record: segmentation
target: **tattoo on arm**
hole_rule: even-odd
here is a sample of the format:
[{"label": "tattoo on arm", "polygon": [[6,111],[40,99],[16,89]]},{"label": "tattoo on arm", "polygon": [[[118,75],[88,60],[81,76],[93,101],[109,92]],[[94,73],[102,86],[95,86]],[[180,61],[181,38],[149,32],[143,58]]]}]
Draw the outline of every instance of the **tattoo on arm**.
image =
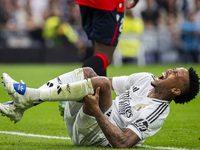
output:
[{"label": "tattoo on arm", "polygon": [[99,111],[94,114],[94,115],[98,123],[105,135],[107,139],[113,147],[118,148],[128,148],[133,146],[138,143],[139,139],[140,140],[138,136],[131,130],[130,129],[126,129],[124,132],[122,131],[117,127],[108,121],[108,119],[104,116],[102,112]]}]

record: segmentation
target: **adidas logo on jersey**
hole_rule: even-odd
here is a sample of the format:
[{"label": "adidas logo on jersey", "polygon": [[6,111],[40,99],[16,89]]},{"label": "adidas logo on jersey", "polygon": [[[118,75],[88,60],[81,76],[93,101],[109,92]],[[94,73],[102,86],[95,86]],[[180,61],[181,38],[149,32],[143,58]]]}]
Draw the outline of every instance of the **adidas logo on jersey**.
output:
[{"label": "adidas logo on jersey", "polygon": [[139,90],[139,88],[137,87],[133,87],[133,92],[135,92]]}]

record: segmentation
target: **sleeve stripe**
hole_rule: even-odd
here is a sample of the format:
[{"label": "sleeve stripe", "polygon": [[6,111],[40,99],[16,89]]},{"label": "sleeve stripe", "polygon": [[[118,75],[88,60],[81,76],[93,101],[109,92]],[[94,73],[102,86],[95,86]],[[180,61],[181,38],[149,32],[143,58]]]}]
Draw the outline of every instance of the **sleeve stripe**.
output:
[{"label": "sleeve stripe", "polygon": [[161,104],[160,104],[154,112],[149,115],[146,119],[150,118],[150,117],[156,113],[158,110],[159,112],[160,107],[161,107],[165,104],[163,103]]},{"label": "sleeve stripe", "polygon": [[165,110],[168,106],[167,104],[163,103],[159,105],[155,111],[146,118],[150,123],[154,122]]},{"label": "sleeve stripe", "polygon": [[168,106],[165,106],[163,110],[155,117],[154,116],[154,120],[151,121],[150,124],[154,122],[166,109]]}]

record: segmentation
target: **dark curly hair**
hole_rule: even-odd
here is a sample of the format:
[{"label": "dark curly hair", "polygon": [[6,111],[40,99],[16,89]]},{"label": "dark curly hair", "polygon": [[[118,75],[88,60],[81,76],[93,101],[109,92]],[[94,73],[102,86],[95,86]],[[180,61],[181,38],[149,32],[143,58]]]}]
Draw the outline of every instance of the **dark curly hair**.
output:
[{"label": "dark curly hair", "polygon": [[185,94],[178,96],[177,95],[174,99],[175,103],[184,104],[185,102],[187,103],[193,99],[195,98],[199,91],[199,83],[200,85],[199,79],[200,79],[198,75],[195,70],[192,67],[188,70],[189,74],[189,91]]}]

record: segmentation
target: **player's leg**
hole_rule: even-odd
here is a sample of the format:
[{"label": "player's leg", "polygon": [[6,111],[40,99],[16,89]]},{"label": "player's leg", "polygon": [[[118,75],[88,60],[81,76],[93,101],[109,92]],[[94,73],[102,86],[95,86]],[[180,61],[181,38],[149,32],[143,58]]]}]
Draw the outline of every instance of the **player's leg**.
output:
[{"label": "player's leg", "polygon": [[[22,104],[19,104],[23,101],[19,99],[20,95],[14,91],[13,86],[13,84],[18,83],[17,81],[13,80],[10,76],[5,73],[4,73],[2,77],[2,83],[4,83],[5,89],[3,89],[7,91],[9,96],[11,97],[13,101],[7,102],[2,104],[1,102],[0,105],[0,114],[1,112],[2,116],[6,116],[11,119],[10,120],[15,122],[15,123],[19,121],[19,119],[20,121],[26,108],[26,106]],[[34,105],[29,106],[31,107]],[[17,103],[18,105],[18,106],[16,105]],[[22,96],[21,98],[23,98]]]},{"label": "player's leg", "polygon": [[6,117],[10,118],[11,121],[15,121],[13,122],[16,123],[21,120],[22,116],[23,116],[24,110],[22,110],[18,108],[13,104],[15,102],[13,101],[9,101],[11,102],[2,103],[4,104],[0,103],[0,112],[2,116],[8,116]]},{"label": "player's leg", "polygon": [[[80,68],[73,71],[69,73],[63,75],[59,77],[61,82],[58,83],[65,84],[70,83],[82,80],[93,77],[97,76],[97,75],[92,68],[86,67],[82,68]],[[64,111],[66,103],[66,101],[60,101],[59,103],[59,107],[60,115],[63,116],[64,116]],[[52,85],[52,82],[54,83],[55,81],[49,81],[48,83],[47,81],[47,86],[50,85]],[[60,81],[57,78],[53,80]],[[58,85],[57,83],[56,85]],[[45,85],[44,86],[45,88]]]},{"label": "player's leg", "polygon": [[[57,78],[54,79],[47,82],[47,83],[40,87],[41,88],[49,88],[63,84],[65,84],[75,82],[81,80],[85,79],[84,78],[83,68],[78,68],[80,69],[77,69],[73,71],[69,72],[57,77]],[[61,116],[64,116],[64,111],[66,103],[65,101],[60,101],[59,104],[59,111]]]},{"label": "player's leg", "polygon": [[[96,120],[88,108],[83,104],[75,102],[67,102],[65,109],[64,119],[69,134],[72,140],[75,145],[82,145],[87,146],[91,145],[98,146],[106,146],[108,145],[108,141],[106,139],[105,135],[103,134],[101,129],[98,125],[98,124]],[[112,121],[112,101],[111,90],[111,86],[107,78],[103,77],[96,77],[91,79],[94,88],[99,87],[101,88],[100,95],[100,107],[102,111],[108,119],[108,120]]]},{"label": "player's leg", "polygon": [[[29,96],[34,95],[38,95],[38,91],[39,93],[39,101],[78,101],[82,100],[85,96],[89,94],[93,94],[94,92],[93,86],[90,78],[98,76],[97,75],[91,68],[87,67],[83,69],[84,77],[85,80],[80,81],[66,84],[58,85],[58,86],[47,89],[37,89],[37,91],[33,90],[29,88],[27,89],[27,93]],[[31,101],[38,100],[38,98],[32,98]],[[32,94],[31,92],[32,90],[33,92]],[[29,92],[30,89],[30,93]]]},{"label": "player's leg", "polygon": [[94,52],[94,56],[91,57],[86,60],[83,64],[83,66],[88,66],[94,69],[94,70],[97,74],[102,76],[106,76],[106,69],[107,67],[112,61],[113,54],[117,44],[119,35],[120,35],[123,22],[123,12],[119,13],[116,8],[114,11],[108,11],[96,9],[84,6],[80,6],[80,9],[82,17],[82,23],[83,27],[87,34],[89,39],[92,40],[93,44]]},{"label": "player's leg", "polygon": [[42,89],[54,87],[59,85],[64,84],[75,82],[82,80],[84,80],[84,75],[83,68],[79,68],[77,69],[76,69],[67,73],[61,75],[49,81],[45,84],[40,87],[40,89]]},{"label": "player's leg", "polygon": [[[40,87],[39,89],[45,89],[55,87],[59,85],[64,84],[70,83],[82,80],[84,80],[84,71],[82,70],[89,70],[86,68],[78,68],[80,69],[75,69],[75,70],[64,74],[57,77],[56,78],[49,81],[45,84]],[[9,96],[13,99],[15,99],[15,90],[13,86],[13,84],[19,83],[18,82],[11,78],[8,74],[4,73],[3,72],[2,80],[3,78],[2,83],[4,83],[5,89],[8,93]],[[21,90],[23,89],[19,89]],[[20,91],[22,92],[24,91]]]},{"label": "player's leg", "polygon": [[94,47],[93,45],[94,51],[94,56],[91,57],[86,60],[83,64],[83,66],[88,66],[94,69],[97,74],[101,76],[106,76],[107,72],[106,74],[106,69],[108,66],[108,65],[112,63],[112,60],[113,54],[115,50],[116,46],[112,46],[101,43],[94,41]]},{"label": "player's leg", "polygon": [[[82,80],[84,80],[84,75],[83,68],[80,68],[75,70],[64,74],[59,76],[56,78],[47,82],[47,83],[40,87],[39,89],[47,89],[55,87],[59,86],[58,85],[70,83]],[[3,77],[3,82],[5,86],[5,90],[7,91],[9,96],[13,99],[15,103],[18,103],[17,98],[18,100],[21,96],[18,94],[17,94],[15,89],[17,89],[23,96],[23,91],[25,95],[25,89],[26,87],[22,86],[25,84],[20,84],[16,81],[11,78],[8,74],[4,73],[2,79]],[[38,97],[36,93],[34,98],[34,94],[32,97],[32,99],[37,99]],[[41,103],[39,102],[35,102],[35,104]],[[33,91],[37,91],[36,89]],[[19,89],[20,88],[22,89]]]},{"label": "player's leg", "polygon": [[[80,9],[82,20],[82,24],[83,28],[87,34],[89,40],[91,40],[93,45],[93,51],[96,51],[94,50],[95,48],[94,37],[92,35],[97,33],[94,33],[93,28],[97,28],[92,24],[95,24],[95,20],[94,19],[96,18],[95,13],[96,9],[89,7],[80,5]],[[85,67],[89,67],[93,68],[96,73],[101,76],[106,76],[106,70],[103,68],[106,68],[108,65],[109,64],[107,59],[105,56],[103,60],[102,57],[96,56],[94,55],[84,61],[82,66]]]},{"label": "player's leg", "polygon": [[[94,90],[98,87],[100,87],[100,96],[99,105],[102,112],[104,113],[111,107],[112,103],[112,90],[110,82],[108,78],[104,77],[93,77],[95,78],[91,78],[92,83]],[[83,108],[83,112],[89,115],[93,116],[92,114],[86,106],[84,104]]]},{"label": "player's leg", "polygon": [[[23,115],[23,112],[27,109],[42,102],[41,100],[37,100],[40,98],[40,90],[45,92],[45,89],[54,89],[58,87],[57,84],[62,83],[60,82],[65,83],[78,81],[88,77],[96,76],[92,69],[88,68],[83,68],[85,69],[80,68],[82,69],[77,69],[71,72],[62,75],[52,80],[38,89],[34,89],[26,88],[26,86],[27,85],[18,83],[5,73],[3,75],[3,82],[8,93],[8,95],[10,95],[13,100],[13,102],[12,103],[8,103],[0,104],[0,112],[4,115],[8,116],[10,119],[15,121],[16,122],[20,120]],[[83,70],[85,70],[85,75]],[[20,114],[20,115],[17,114],[21,113]],[[73,87],[72,90],[73,92]]]}]

